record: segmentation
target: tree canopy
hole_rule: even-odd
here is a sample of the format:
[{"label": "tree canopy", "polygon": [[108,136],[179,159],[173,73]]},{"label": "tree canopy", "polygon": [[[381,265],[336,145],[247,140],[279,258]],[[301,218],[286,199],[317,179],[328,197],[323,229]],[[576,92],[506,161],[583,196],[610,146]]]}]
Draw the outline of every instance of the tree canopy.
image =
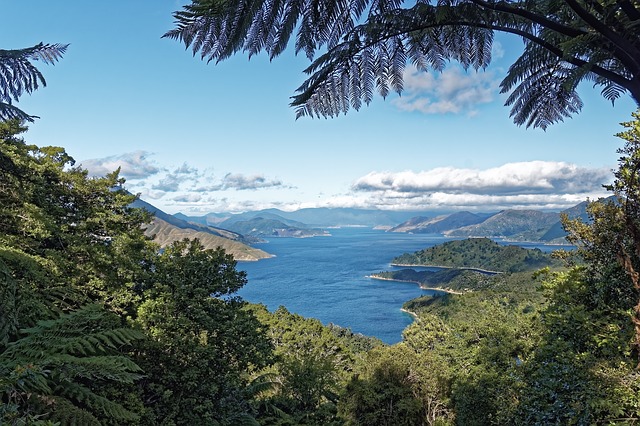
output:
[{"label": "tree canopy", "polygon": [[16,120],[0,122],[0,424],[42,424],[51,421],[61,424],[238,424],[238,418],[249,418],[250,407],[244,392],[251,370],[268,364],[271,347],[259,322],[234,293],[247,282],[244,273],[236,270],[233,258],[221,249],[206,250],[197,242],[177,242],[162,250],[145,236],[141,226],[152,219],[147,211],[130,206],[136,198],[122,188],[124,181],[116,171],[100,178],[90,176],[62,148],[29,146],[19,135],[27,129]]},{"label": "tree canopy", "polygon": [[496,31],[520,36],[524,43],[523,53],[511,66],[501,84],[501,92],[509,94],[506,104],[511,106],[511,116],[516,124],[544,128],[582,110],[583,103],[576,90],[580,81],[589,81],[600,88],[603,96],[613,102],[625,93],[640,104],[640,4],[633,0],[606,1],[602,0],[537,1],[453,0],[406,2],[398,0],[299,1],[291,0],[193,0],[174,14],[176,27],[164,35],[177,40],[208,61],[221,61],[241,51],[251,56],[265,51],[271,59],[280,55],[295,38],[295,53],[303,52],[313,62],[304,72],[309,76],[291,99],[298,116],[332,117],[370,103],[376,91],[385,98],[391,91],[402,92],[404,68],[410,63],[422,71],[443,70],[448,61],[458,61],[464,68],[481,69],[487,67],[492,59],[492,45]]}]

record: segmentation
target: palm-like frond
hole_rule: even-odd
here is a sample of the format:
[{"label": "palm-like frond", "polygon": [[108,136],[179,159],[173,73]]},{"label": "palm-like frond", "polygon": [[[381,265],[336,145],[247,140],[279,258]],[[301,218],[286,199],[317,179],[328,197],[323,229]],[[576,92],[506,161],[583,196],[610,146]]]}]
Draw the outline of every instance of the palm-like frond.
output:
[{"label": "palm-like frond", "polygon": [[53,320],[41,321],[34,327],[23,331],[25,336],[9,344],[0,355],[0,377],[14,377],[0,386],[0,392],[10,396],[23,395],[25,400],[30,400],[31,408],[37,411],[40,407],[44,412],[52,412],[51,418],[63,418],[68,415],[77,419],[82,418],[89,419],[84,421],[77,420],[75,424],[93,424],[94,415],[129,421],[135,416],[120,405],[94,392],[93,385],[97,383],[131,383],[140,377],[140,368],[128,358],[120,354],[120,349],[143,337],[142,333],[133,329],[115,328],[105,312],[97,305],[91,305]]},{"label": "palm-like frond", "polygon": [[25,93],[31,93],[41,86],[46,86],[46,82],[40,71],[33,65],[32,61],[41,61],[47,64],[53,64],[59,60],[67,49],[68,45],[39,43],[33,47],[15,50],[0,50],[0,120],[16,119],[31,121],[37,117],[29,115],[11,104],[16,101]]},{"label": "palm-like frond", "polygon": [[164,35],[181,41],[204,59],[219,61],[243,50],[251,56],[263,51],[272,58],[280,54],[296,30],[295,50],[306,54],[312,63],[305,71],[309,76],[292,97],[297,116],[335,116],[369,103],[375,90],[384,98],[391,90],[400,93],[403,89],[403,70],[408,61],[419,69],[441,71],[448,61],[456,61],[466,68],[485,68],[491,60],[491,48],[495,31],[520,35],[525,42],[525,52],[510,70],[502,85],[503,91],[514,89],[508,101],[515,123],[544,128],[579,111],[582,104],[575,90],[579,83],[587,78],[602,88],[603,97],[613,101],[626,91],[640,103],[640,12],[626,2],[603,3],[553,0],[536,1],[458,0],[420,1],[405,9],[401,0],[195,0],[174,15],[177,27]]}]

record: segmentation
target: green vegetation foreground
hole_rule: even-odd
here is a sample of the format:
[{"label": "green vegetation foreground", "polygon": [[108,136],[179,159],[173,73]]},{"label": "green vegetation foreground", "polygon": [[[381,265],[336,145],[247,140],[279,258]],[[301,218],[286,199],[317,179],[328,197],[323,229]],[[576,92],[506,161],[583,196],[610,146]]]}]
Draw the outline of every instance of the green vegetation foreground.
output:
[{"label": "green vegetation foreground", "polygon": [[566,253],[567,269],[557,272],[514,272],[485,277],[466,294],[414,300],[405,306],[419,315],[405,331],[403,342],[389,347],[378,341],[279,310],[271,314],[262,306],[249,306],[232,295],[246,282],[232,258],[221,250],[205,250],[196,242],[183,241],[161,250],[143,234],[142,225],[150,220],[145,211],[129,207],[134,197],[122,190],[117,172],[103,178],[89,178],[61,148],[28,146],[18,135],[25,130],[16,120],[0,123],[0,392],[2,424],[172,425],[339,425],[634,424],[640,421],[640,382],[637,321],[639,293],[633,274],[640,264],[634,232],[639,219],[640,114],[620,135],[626,142],[612,189],[619,201],[590,204],[591,223],[565,221],[583,263],[573,267],[575,254]]}]

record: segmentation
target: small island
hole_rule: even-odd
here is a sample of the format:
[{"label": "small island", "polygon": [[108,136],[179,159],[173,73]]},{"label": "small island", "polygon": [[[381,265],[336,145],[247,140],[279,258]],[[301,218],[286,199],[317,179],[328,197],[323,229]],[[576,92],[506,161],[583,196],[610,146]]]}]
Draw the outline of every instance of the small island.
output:
[{"label": "small island", "polygon": [[561,262],[538,249],[528,249],[514,245],[502,245],[488,238],[471,238],[462,240],[451,241],[412,253],[406,253],[393,259],[391,263],[396,266],[442,267],[460,269],[464,268],[477,270],[483,272],[520,272],[539,269],[547,267],[561,267]]},{"label": "small island", "polygon": [[[528,273],[547,267],[554,269],[562,266],[560,261],[538,249],[527,249],[517,246],[504,246],[486,238],[473,238],[457,241],[452,241],[413,253],[406,253],[391,260],[393,266],[407,266],[407,268],[391,271],[383,271],[370,275],[369,278],[375,279],[415,283],[424,289],[438,290],[449,293],[461,293],[494,287],[505,280],[496,276],[504,274]],[[416,270],[408,267],[429,267],[435,270]]]}]

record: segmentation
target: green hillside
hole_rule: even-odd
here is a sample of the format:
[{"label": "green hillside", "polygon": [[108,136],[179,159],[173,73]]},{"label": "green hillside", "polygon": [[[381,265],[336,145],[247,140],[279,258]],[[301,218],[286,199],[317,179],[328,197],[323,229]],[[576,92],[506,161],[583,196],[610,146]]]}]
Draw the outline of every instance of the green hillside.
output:
[{"label": "green hillside", "polygon": [[559,221],[559,214],[532,210],[506,210],[492,216],[480,223],[459,228],[445,234],[454,237],[502,237],[517,241],[538,241],[547,231],[552,226]]},{"label": "green hillside", "polygon": [[189,228],[180,228],[156,217],[151,224],[145,225],[145,236],[153,237],[154,241],[162,247],[168,246],[177,241],[181,241],[185,238],[192,239],[198,239],[205,249],[210,249],[223,248],[227,253],[232,255],[235,260],[244,261],[252,261],[272,257],[272,255],[262,250],[251,247],[241,242],[210,233]]},{"label": "green hillside", "polygon": [[540,269],[539,268],[560,266],[560,263],[538,249],[527,249],[514,245],[503,246],[487,238],[473,238],[464,240],[452,241],[413,253],[406,253],[393,259],[392,263],[396,265],[427,266],[436,266],[456,268],[474,268],[498,272],[516,272]]},{"label": "green hillside", "polygon": [[308,228],[303,224],[300,226],[295,226],[273,218],[265,218],[260,216],[246,220],[227,223],[226,221],[223,226],[232,231],[246,236],[257,237],[292,237],[299,238],[317,236],[325,236],[330,235],[326,231],[318,229]]}]

